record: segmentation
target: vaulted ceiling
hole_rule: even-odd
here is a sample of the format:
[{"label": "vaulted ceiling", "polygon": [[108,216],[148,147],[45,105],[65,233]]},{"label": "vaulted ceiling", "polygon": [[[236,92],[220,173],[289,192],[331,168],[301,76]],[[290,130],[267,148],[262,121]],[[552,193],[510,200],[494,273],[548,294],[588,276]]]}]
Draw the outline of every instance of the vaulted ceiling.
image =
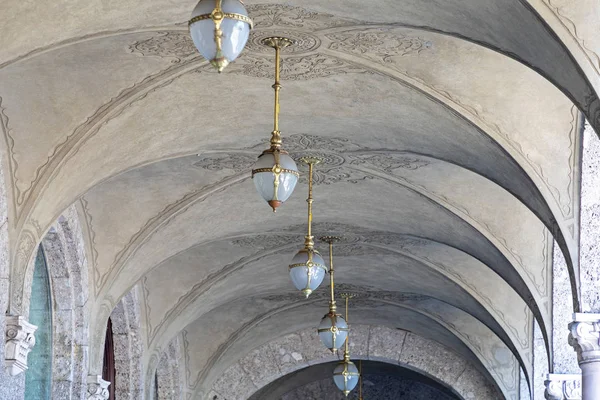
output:
[{"label": "vaulted ceiling", "polygon": [[[5,141],[3,169],[10,196],[13,274],[22,281],[32,246],[66,207],[77,202],[84,223],[91,267],[90,284],[97,324],[92,327],[96,338],[102,338],[104,322],[119,298],[139,282],[141,288],[147,363],[179,333],[191,337],[188,364],[190,394],[208,389],[220,371],[252,349],[274,339],[278,334],[315,326],[327,307],[323,292],[303,301],[288,282],[287,264],[302,243],[306,216],[306,173],[291,199],[274,215],[255,193],[249,172],[271,131],[273,55],[259,40],[270,35],[290,36],[299,43],[283,52],[281,118],[284,146],[295,158],[311,154],[325,159],[316,169],[314,216],[316,235],[336,234],[345,238],[337,250],[339,283],[360,294],[354,318],[362,322],[411,330],[454,349],[488,372],[507,398],[519,391],[519,365],[530,378],[534,318],[551,344],[552,248],[555,239],[565,255],[572,274],[574,306],[578,308],[577,285],[581,110],[598,127],[598,57],[591,49],[600,48],[599,38],[586,28],[575,31],[564,19],[579,27],[600,6],[594,1],[505,0],[449,1],[303,1],[245,2],[256,25],[244,54],[220,76],[196,53],[185,24],[194,5],[191,1],[65,1],[46,4],[7,0],[3,6],[0,63],[0,114]],[[19,310],[23,287],[14,286],[12,308]],[[90,363],[97,369],[101,347],[95,346]]]}]

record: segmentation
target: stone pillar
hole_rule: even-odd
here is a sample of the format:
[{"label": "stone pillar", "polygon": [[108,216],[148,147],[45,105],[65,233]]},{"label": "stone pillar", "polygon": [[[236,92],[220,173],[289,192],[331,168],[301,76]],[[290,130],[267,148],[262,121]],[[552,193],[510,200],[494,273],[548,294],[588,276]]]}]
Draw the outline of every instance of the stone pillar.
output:
[{"label": "stone pillar", "polygon": [[35,338],[34,333],[37,329],[37,326],[33,325],[26,321],[24,317],[20,316],[12,316],[8,315],[6,319],[5,338],[6,342],[5,347],[5,359],[7,371],[11,377],[22,373],[27,370],[27,358],[29,353],[35,344]]},{"label": "stone pillar", "polygon": [[108,388],[110,384],[110,382],[103,380],[100,375],[89,375],[87,382],[87,389],[88,394],[87,399],[90,400],[108,400],[109,396],[109,392]]},{"label": "stone pillar", "polygon": [[581,385],[581,375],[575,374],[548,374],[545,384],[546,388],[545,393],[545,398],[549,400],[582,400]]},{"label": "stone pillar", "polygon": [[569,343],[576,350],[580,367],[582,371],[582,400],[595,400],[600,399],[600,314],[574,314],[574,322],[569,324]]}]

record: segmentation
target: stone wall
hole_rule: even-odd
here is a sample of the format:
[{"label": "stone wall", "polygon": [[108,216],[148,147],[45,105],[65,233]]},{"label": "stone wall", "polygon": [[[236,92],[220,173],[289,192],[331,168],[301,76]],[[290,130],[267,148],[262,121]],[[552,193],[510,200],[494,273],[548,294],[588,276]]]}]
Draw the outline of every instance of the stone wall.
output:
[{"label": "stone wall", "polygon": [[[503,398],[495,384],[467,361],[438,343],[421,337],[406,331],[384,327],[357,325],[352,330],[351,352],[354,359],[367,359],[402,366],[430,377],[441,384],[452,389],[466,400],[494,400]],[[252,351],[238,362],[230,366],[206,393],[205,399],[216,400],[232,400],[248,398],[254,393],[281,377],[309,366],[337,360],[337,356],[332,355],[323,347],[313,329],[307,329],[284,337]]]},{"label": "stone wall", "polygon": [[[365,374],[363,381],[363,394],[366,399],[389,400],[407,399],[414,400],[455,400],[457,397],[451,397],[430,386],[422,383],[395,377],[372,375]],[[343,394],[334,384],[332,378],[323,379],[323,380],[311,383],[286,394],[279,399],[284,400],[297,400],[316,399],[339,400],[358,400],[358,387],[346,397]]]},{"label": "stone wall", "polygon": [[46,256],[46,262],[49,272],[53,298],[53,342],[54,352],[53,375],[53,399],[82,399],[86,394],[86,387],[88,356],[88,338],[90,314],[87,307],[88,299],[88,285],[87,262],[85,255],[83,238],[76,209],[72,206],[66,211],[50,229],[42,241],[42,246]]},{"label": "stone wall", "polygon": [[588,124],[585,128],[582,167],[581,202],[580,262],[581,295],[582,312],[600,313],[600,256],[600,139]]},{"label": "stone wall", "polygon": [[156,377],[157,383],[158,400],[178,400],[182,398],[182,380],[180,367],[182,359],[180,348],[179,337],[176,337],[169,345],[165,351],[161,355],[159,363],[157,367]]},{"label": "stone wall", "polygon": [[[4,335],[6,324],[5,316],[8,311],[9,299],[9,290],[10,286],[9,282],[10,270],[9,236],[8,229],[8,197],[5,185],[4,168],[0,168],[0,311],[0,328],[3,335]],[[0,370],[0,399],[7,400],[18,400],[23,399],[24,395],[25,375],[21,374],[15,377],[8,376],[3,364]],[[5,348],[3,344],[0,348],[0,360],[5,360]]]},{"label": "stone wall", "polygon": [[143,344],[140,329],[140,310],[136,286],[128,294],[121,299],[113,311],[110,317],[112,322],[113,332],[115,365],[116,375],[114,385],[116,398],[124,400],[126,399],[135,400],[142,399],[144,389],[142,369]]}]

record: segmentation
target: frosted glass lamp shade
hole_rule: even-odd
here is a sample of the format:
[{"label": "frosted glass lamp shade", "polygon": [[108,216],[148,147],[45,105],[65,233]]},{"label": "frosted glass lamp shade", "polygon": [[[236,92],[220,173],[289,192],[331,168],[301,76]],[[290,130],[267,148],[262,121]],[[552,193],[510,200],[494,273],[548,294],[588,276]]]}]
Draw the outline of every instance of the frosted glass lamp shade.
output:
[{"label": "frosted glass lamp shade", "polygon": [[254,166],[252,172],[252,178],[259,195],[271,206],[274,211],[290,197],[298,181],[299,176],[298,169],[295,162],[288,154],[276,150],[263,152]]},{"label": "frosted glass lamp shade", "polygon": [[356,387],[359,381],[359,372],[355,364],[350,361],[346,360],[338,364],[338,365],[334,370],[334,382],[336,385],[344,394],[346,396]]},{"label": "frosted glass lamp shade", "polygon": [[[221,12],[216,11],[217,0],[201,0],[193,10],[189,25],[190,33],[193,41],[200,54],[221,72],[227,65],[238,57],[246,45],[251,27],[251,21],[245,8],[239,0],[222,0]],[[215,29],[220,21],[220,38]],[[220,40],[220,50],[218,44]]]},{"label": "frosted glass lamp shade", "polygon": [[303,292],[306,297],[307,297],[320,286],[324,279],[327,269],[324,261],[320,254],[315,250],[301,249],[294,257],[289,267],[290,278],[297,289]]},{"label": "frosted glass lamp shade", "polygon": [[348,336],[349,329],[345,320],[341,315],[330,312],[323,318],[318,328],[318,333],[322,343],[332,352],[341,348],[344,344]]}]

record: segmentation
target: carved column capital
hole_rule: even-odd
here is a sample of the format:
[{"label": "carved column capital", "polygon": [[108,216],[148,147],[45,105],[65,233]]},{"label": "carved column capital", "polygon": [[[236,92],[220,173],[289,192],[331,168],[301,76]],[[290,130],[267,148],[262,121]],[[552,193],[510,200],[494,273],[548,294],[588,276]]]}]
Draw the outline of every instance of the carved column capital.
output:
[{"label": "carved column capital", "polygon": [[109,396],[109,392],[108,388],[110,384],[110,382],[103,380],[100,375],[89,375],[87,381],[87,393],[88,391],[87,400],[108,400]]},{"label": "carved column capital", "polygon": [[7,315],[6,317],[5,340],[5,361],[8,374],[14,376],[24,372],[28,369],[27,364],[27,358],[29,353],[35,344],[35,338],[34,333],[37,329],[37,326],[31,324],[22,316]]},{"label": "carved column capital", "polygon": [[600,314],[585,314],[579,313],[574,315],[574,322],[569,324],[569,344],[577,351],[578,360],[580,365],[591,362],[600,362]]},{"label": "carved column capital", "polygon": [[545,398],[549,400],[582,400],[582,384],[581,375],[575,374],[548,374],[545,383],[546,390],[545,391]]}]

